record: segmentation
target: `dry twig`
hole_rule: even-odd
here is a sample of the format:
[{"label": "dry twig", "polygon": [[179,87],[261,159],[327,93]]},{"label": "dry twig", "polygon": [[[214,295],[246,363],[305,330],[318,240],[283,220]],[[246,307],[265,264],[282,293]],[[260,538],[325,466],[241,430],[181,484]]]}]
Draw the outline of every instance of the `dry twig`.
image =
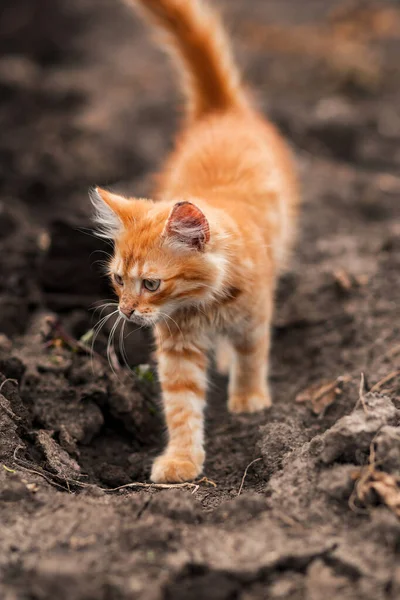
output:
[{"label": "dry twig", "polygon": [[368,409],[365,400],[365,376],[363,372],[362,372],[360,377],[359,392],[359,398],[357,404],[361,403],[362,406],[365,413],[368,414]]},{"label": "dry twig", "polygon": [[244,472],[241,482],[238,492],[237,496],[239,496],[241,493],[243,488],[244,482],[246,478],[248,470],[253,464],[263,459],[260,457],[259,457],[250,462],[247,466]]},{"label": "dry twig", "polygon": [[375,384],[373,386],[370,391],[372,392],[376,392],[380,390],[384,384],[399,376],[400,376],[400,369],[391,372],[384,377]]},{"label": "dry twig", "polygon": [[[14,464],[25,471],[39,476],[46,480],[49,484],[54,485],[62,489],[71,493],[70,485],[83,488],[90,488],[95,485],[76,480],[62,477],[52,473],[44,469],[40,471],[31,468],[30,464],[26,461],[17,457],[18,450],[23,447],[17,446],[14,452]],[[175,488],[192,489],[192,493],[196,493],[202,483],[217,487],[216,483],[204,477],[196,482],[186,482],[170,484],[158,483],[133,482],[119,486],[115,488],[104,488],[96,486],[98,490],[108,493],[119,491],[123,489],[135,488],[154,489],[173,489]],[[65,485],[58,483],[55,479],[61,480]]]},{"label": "dry twig", "polygon": [[3,388],[5,384],[9,382],[14,383],[17,387],[18,385],[18,381],[16,379],[8,378],[1,383],[0,388],[0,393],[1,393]]}]

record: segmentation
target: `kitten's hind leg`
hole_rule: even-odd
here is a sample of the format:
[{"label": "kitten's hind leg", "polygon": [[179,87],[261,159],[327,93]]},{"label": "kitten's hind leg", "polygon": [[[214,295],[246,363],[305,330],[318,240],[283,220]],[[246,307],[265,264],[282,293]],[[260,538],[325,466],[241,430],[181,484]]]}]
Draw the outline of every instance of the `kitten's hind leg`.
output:
[{"label": "kitten's hind leg", "polygon": [[232,346],[228,340],[223,337],[219,337],[217,341],[215,352],[215,360],[217,371],[222,375],[228,375],[232,364],[233,356],[233,350]]},{"label": "kitten's hind leg", "polygon": [[232,413],[253,412],[265,409],[271,406],[271,400],[268,382],[268,369],[270,338],[270,323],[266,322],[252,328],[241,337],[233,342],[233,357],[230,375],[228,409]]}]

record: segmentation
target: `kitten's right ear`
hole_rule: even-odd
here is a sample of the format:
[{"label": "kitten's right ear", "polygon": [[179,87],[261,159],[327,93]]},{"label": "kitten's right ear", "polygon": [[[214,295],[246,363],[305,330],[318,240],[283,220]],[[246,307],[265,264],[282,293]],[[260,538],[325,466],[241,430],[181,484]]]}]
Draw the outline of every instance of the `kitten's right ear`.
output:
[{"label": "kitten's right ear", "polygon": [[165,236],[181,247],[192,250],[204,251],[206,246],[210,239],[210,228],[206,217],[198,207],[192,203],[187,201],[182,201],[175,204],[172,209],[168,218],[164,231]]},{"label": "kitten's right ear", "polygon": [[109,192],[100,188],[96,187],[89,190],[89,196],[95,210],[94,216],[94,220],[98,226],[97,236],[108,239],[115,239],[121,231],[127,219],[128,212],[131,207],[130,201],[118,195]]}]

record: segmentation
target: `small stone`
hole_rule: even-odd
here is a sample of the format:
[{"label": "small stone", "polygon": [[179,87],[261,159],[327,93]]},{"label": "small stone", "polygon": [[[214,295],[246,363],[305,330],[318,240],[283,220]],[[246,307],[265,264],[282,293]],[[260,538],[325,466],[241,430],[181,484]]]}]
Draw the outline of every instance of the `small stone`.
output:
[{"label": "small stone", "polygon": [[23,363],[19,358],[12,356],[12,357],[0,359],[0,372],[5,375],[6,379],[13,379],[19,382],[21,381],[26,369],[25,365]]},{"label": "small stone", "polygon": [[[364,397],[364,405],[359,404],[353,412],[337,421],[331,428],[318,438],[321,448],[319,456],[321,461],[326,464],[330,464],[339,459],[360,464],[366,462],[372,440],[378,431],[384,426],[394,423],[399,416],[400,412],[394,405],[389,397],[370,393]],[[313,444],[317,443],[314,437]]]},{"label": "small stone", "polygon": [[318,484],[318,488],[326,493],[334,499],[340,501],[344,500],[347,501],[353,490],[355,482],[354,474],[358,468],[354,465],[338,465],[321,473]]},{"label": "small stone", "polygon": [[116,488],[122,485],[128,484],[131,480],[127,473],[127,471],[120,466],[106,463],[103,463],[98,470],[98,476],[102,482],[111,488]]}]

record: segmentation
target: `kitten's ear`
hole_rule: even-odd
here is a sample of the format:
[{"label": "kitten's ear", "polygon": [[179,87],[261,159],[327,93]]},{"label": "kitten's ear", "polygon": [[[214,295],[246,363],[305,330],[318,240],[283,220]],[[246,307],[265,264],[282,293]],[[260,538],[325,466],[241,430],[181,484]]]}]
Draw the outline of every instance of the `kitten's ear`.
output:
[{"label": "kitten's ear", "polygon": [[175,204],[170,214],[163,234],[176,244],[200,251],[204,251],[206,245],[210,238],[210,231],[209,224],[206,217],[198,207],[190,202],[185,201]]},{"label": "kitten's ear", "polygon": [[120,232],[128,217],[128,213],[132,206],[130,201],[116,194],[114,194],[97,187],[89,190],[89,197],[95,209],[94,219],[98,227],[97,236],[109,239],[115,239]]}]

